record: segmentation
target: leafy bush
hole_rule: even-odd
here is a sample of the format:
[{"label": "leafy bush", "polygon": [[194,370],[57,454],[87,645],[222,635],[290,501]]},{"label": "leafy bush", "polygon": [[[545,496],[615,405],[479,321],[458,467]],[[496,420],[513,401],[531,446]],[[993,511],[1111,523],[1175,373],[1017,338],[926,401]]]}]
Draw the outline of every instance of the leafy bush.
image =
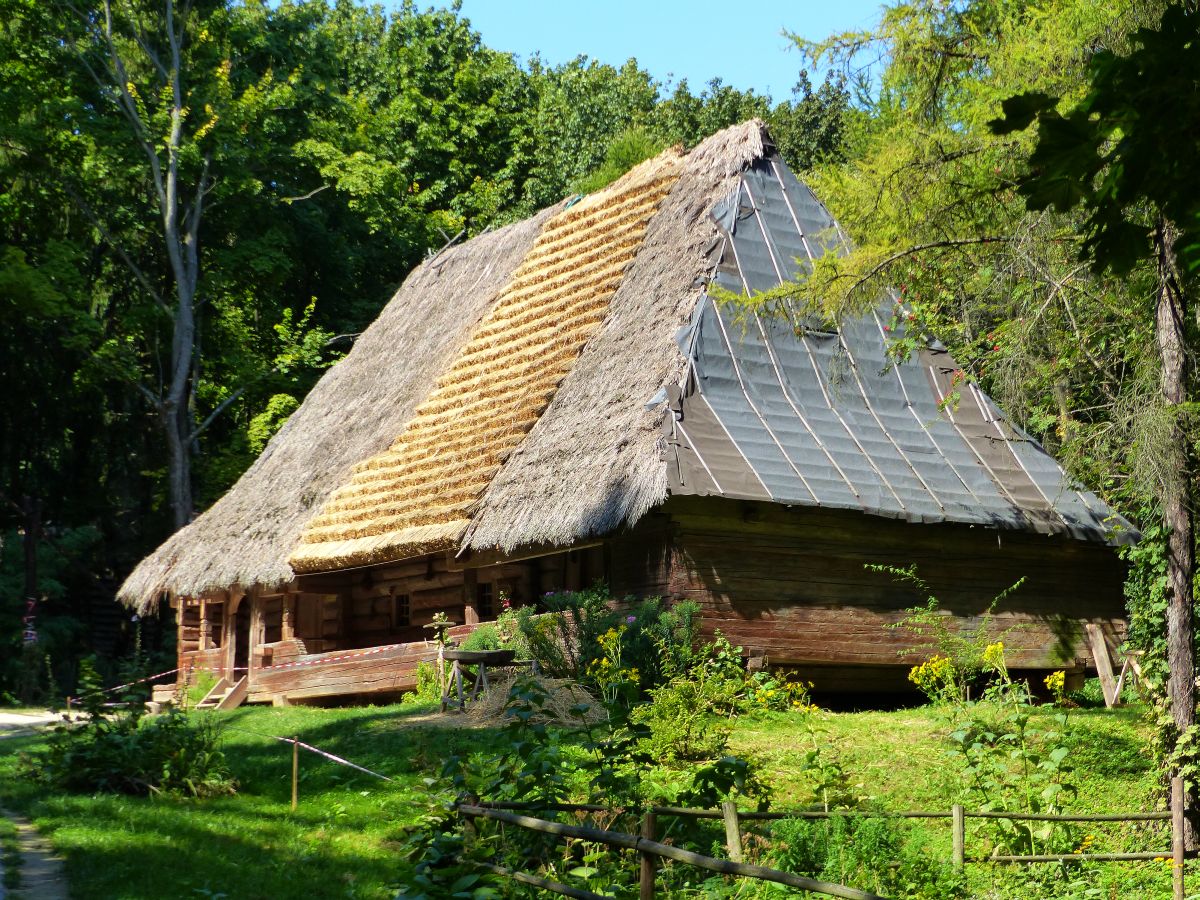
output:
[{"label": "leafy bush", "polygon": [[496,626],[491,624],[481,624],[473,630],[461,644],[460,649],[468,651],[481,651],[501,649],[503,642]]},{"label": "leafy bush", "polygon": [[[528,606],[515,611],[515,624],[531,657],[537,661],[541,670],[552,677],[566,677],[599,687],[593,663],[619,653],[623,666],[638,672],[640,689],[643,693],[690,666],[693,661],[698,605],[689,602],[679,603],[669,610],[656,598],[638,601],[628,598],[619,601],[612,597],[604,586],[599,584],[585,591],[550,593],[541,598],[547,612],[540,614]],[[619,648],[614,648],[608,635],[612,632],[619,632]]]},{"label": "leafy bush", "polygon": [[437,675],[437,663],[419,662],[415,673],[416,677],[415,690],[404,694],[402,698],[404,702],[421,702],[425,703],[440,702],[441,698],[441,691]]},{"label": "leafy bush", "polygon": [[740,683],[722,679],[705,677],[705,669],[699,668],[696,677],[680,676],[650,692],[651,701],[632,710],[633,721],[649,725],[650,735],[646,741],[647,749],[655,758],[667,761],[692,761],[718,758],[724,754],[728,746],[731,729],[728,718],[716,714],[717,709],[730,707],[735,703]]},{"label": "leafy bush", "polygon": [[[974,628],[967,630],[956,629],[954,616],[943,611],[929,584],[919,576],[915,565],[904,568],[870,564],[864,567],[870,571],[891,575],[895,581],[906,583],[926,594],[925,603],[906,609],[904,618],[890,627],[903,628],[922,641],[922,646],[902,651],[902,657],[917,651],[935,651],[925,662],[912,668],[908,678],[933,702],[950,702],[967,699],[988,668],[985,656],[988,648],[996,639],[993,635],[993,616],[996,606],[1024,583],[1023,577],[991,600]],[[1008,634],[1007,630],[998,636],[1002,639]]]},{"label": "leafy bush", "polygon": [[236,786],[218,746],[221,730],[212,719],[190,720],[186,713],[173,709],[157,717],[144,718],[143,691],[127,695],[124,707],[114,714],[105,709],[94,671],[85,662],[83,674],[85,721],[61,725],[51,736],[46,749],[32,760],[30,776],[62,790],[81,793],[176,794],[197,797],[233,793]]},{"label": "leafy bush", "polygon": [[897,900],[948,900],[967,896],[965,880],[949,866],[921,849],[912,847],[906,839],[907,828],[899,822],[854,816],[840,816],[825,820],[782,820],[772,827],[771,865],[777,868],[841,884],[851,884]]}]

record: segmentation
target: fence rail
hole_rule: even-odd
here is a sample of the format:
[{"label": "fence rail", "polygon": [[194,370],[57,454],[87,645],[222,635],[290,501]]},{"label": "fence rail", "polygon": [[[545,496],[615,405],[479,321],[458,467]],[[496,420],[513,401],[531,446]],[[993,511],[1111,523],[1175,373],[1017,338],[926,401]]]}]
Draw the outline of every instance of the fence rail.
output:
[{"label": "fence rail", "polygon": [[[741,822],[746,821],[775,821],[787,819],[829,819],[845,817],[912,819],[951,819],[953,840],[952,863],[958,869],[967,864],[1030,864],[1091,861],[1124,862],[1171,859],[1174,898],[1184,900],[1184,862],[1197,855],[1184,849],[1184,796],[1181,778],[1171,782],[1171,811],[1089,814],[1048,814],[966,809],[959,804],[946,811],[844,811],[838,810],[740,811],[730,802],[721,809],[701,809],[658,805],[643,811],[597,804],[486,802],[459,805],[459,813],[467,818],[486,818],[544,833],[637,851],[640,859],[639,883],[641,900],[654,897],[655,860],[665,858],[709,871],[776,882],[826,896],[864,900],[884,900],[872,893],[742,862]],[[1158,852],[1039,854],[969,857],[966,852],[966,820],[971,818],[1051,822],[1171,822],[1171,849]],[[716,859],[655,841],[658,817],[724,819],[729,859]],[[640,835],[549,821],[524,814],[520,811],[642,814]],[[500,874],[568,896],[607,900],[604,896],[507,870]]]},{"label": "fence rail", "polygon": [[[856,900],[886,900],[876,894],[765,867],[709,857],[636,835],[555,822],[506,811],[465,804],[459,806],[459,812],[469,818],[488,818],[532,830],[563,837],[570,837],[638,852],[644,861],[647,857],[668,858],[700,869],[783,884],[826,896]],[[648,884],[642,876],[641,893],[642,898],[653,897],[653,882]],[[554,890],[548,883],[542,885],[545,889]],[[601,895],[593,895],[604,900],[611,900]],[[641,870],[644,875],[647,869],[643,866]]]}]

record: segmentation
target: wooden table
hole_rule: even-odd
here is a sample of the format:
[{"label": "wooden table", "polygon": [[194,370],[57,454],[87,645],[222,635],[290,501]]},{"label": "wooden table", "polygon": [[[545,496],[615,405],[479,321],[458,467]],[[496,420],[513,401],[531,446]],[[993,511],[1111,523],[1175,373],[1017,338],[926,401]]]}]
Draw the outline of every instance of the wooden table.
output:
[{"label": "wooden table", "polygon": [[[443,659],[453,662],[447,685],[441,699],[441,708],[443,712],[452,707],[464,712],[467,701],[473,701],[490,686],[487,667],[529,667],[533,673],[537,672],[536,660],[515,660],[515,652],[511,650],[468,651],[448,649],[442,652]],[[472,665],[478,666],[469,695],[465,694],[463,680],[463,667]]]}]

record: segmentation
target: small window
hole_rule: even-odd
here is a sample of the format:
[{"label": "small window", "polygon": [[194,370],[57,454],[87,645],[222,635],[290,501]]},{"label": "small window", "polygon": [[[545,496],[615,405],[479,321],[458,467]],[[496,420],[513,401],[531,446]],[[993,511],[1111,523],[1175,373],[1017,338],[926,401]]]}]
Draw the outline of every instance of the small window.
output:
[{"label": "small window", "polygon": [[407,594],[394,594],[392,611],[393,627],[395,628],[408,627],[411,623],[411,613],[410,596]]},{"label": "small window", "polygon": [[480,621],[490,621],[495,619],[493,585],[489,582],[478,584],[476,594],[476,610]]}]

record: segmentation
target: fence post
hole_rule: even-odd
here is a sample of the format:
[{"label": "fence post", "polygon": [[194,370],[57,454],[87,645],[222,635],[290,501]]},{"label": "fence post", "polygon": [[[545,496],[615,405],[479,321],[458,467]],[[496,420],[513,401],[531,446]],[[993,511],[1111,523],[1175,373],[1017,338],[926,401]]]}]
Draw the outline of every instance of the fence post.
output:
[{"label": "fence post", "polygon": [[953,849],[953,868],[962,870],[965,863],[965,812],[962,804],[953,804],[952,809]]},{"label": "fence post", "polygon": [[298,736],[292,739],[293,746],[292,763],[292,782],[291,811],[296,812],[298,804],[298,793],[299,747]]},{"label": "fence post", "polygon": [[743,847],[737,808],[734,799],[727,799],[722,802],[721,806],[724,820],[728,853],[731,861],[739,863],[743,862]]},{"label": "fence post", "polygon": [[[656,860],[652,855],[644,852],[639,854],[640,858],[639,885],[639,900],[653,900],[655,893],[655,882]],[[643,814],[640,837],[649,841],[656,841],[656,815],[652,810],[648,810]]]},{"label": "fence post", "polygon": [[1185,853],[1184,780],[1177,776],[1171,779],[1172,847],[1173,900],[1184,900],[1185,895],[1184,884],[1184,873]]}]

